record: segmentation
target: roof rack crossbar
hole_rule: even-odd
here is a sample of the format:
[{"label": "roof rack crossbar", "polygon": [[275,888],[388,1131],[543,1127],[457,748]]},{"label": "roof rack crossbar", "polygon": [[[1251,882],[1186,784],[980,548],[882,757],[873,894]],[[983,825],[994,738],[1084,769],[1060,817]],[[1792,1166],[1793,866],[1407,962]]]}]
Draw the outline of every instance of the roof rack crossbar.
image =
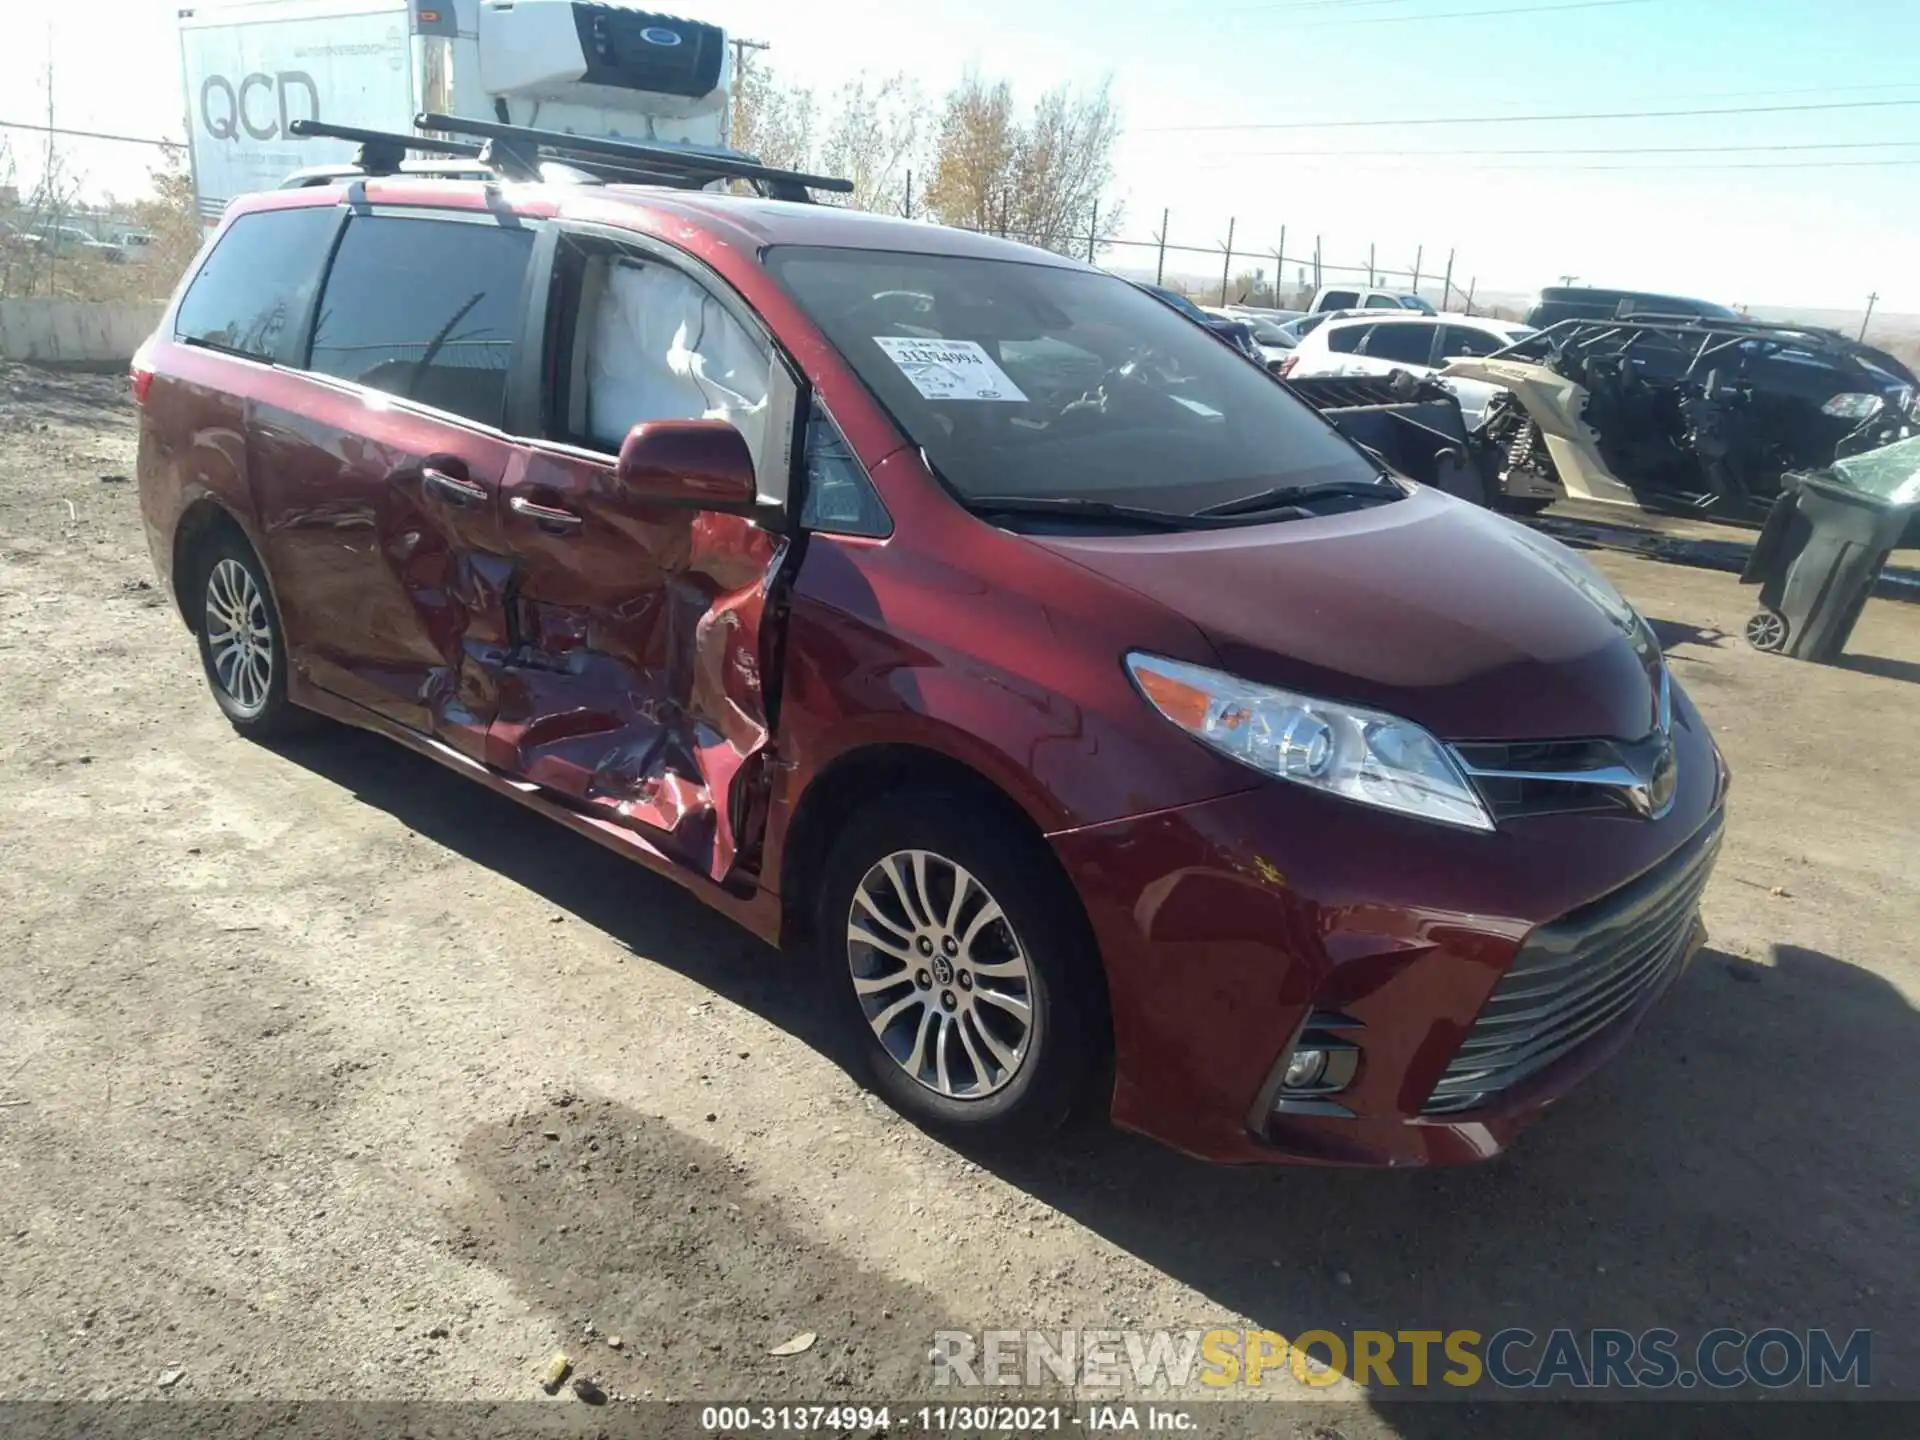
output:
[{"label": "roof rack crossbar", "polygon": [[471,142],[374,130],[307,119],[297,119],[288,124],[289,133],[300,138],[333,138],[355,143],[361,147],[355,163],[369,175],[396,174],[407,151],[458,158],[479,159],[484,147]]},{"label": "roof rack crossbar", "polygon": [[807,199],[807,189],[843,194],[851,193],[854,184],[848,180],[765,166],[742,158],[622,140],[456,117],[434,112],[424,112],[415,116],[415,124],[422,129],[533,146],[571,164],[578,156],[602,156],[615,161],[637,162],[639,167],[661,174],[743,179],[762,183],[776,198]]}]

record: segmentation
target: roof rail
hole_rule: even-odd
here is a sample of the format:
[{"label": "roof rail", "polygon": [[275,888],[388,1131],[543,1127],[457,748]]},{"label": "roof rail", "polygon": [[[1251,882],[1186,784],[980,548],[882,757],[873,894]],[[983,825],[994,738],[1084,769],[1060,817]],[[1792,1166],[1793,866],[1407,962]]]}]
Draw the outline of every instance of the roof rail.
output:
[{"label": "roof rail", "polygon": [[[696,189],[721,179],[746,179],[771,198],[809,202],[811,189],[850,194],[852,181],[760,165],[744,156],[587,136],[427,112],[416,116],[415,125],[433,135],[380,131],[304,119],[291,122],[288,133],[304,138],[336,138],[360,145],[356,163],[365,174],[380,176],[398,173],[407,152],[471,159],[509,180],[539,180],[543,160],[607,181]],[[445,138],[451,134],[472,135],[480,142]]]},{"label": "roof rail", "polygon": [[485,159],[498,155],[522,162],[544,155],[590,171],[596,168],[590,157],[626,162],[624,169],[658,175],[663,183],[709,183],[715,179],[736,178],[756,182],[772,198],[809,201],[809,189],[844,194],[853,191],[852,181],[762,165],[744,156],[686,149],[457,117],[427,111],[415,116],[415,125],[424,130],[478,137],[486,141]]}]

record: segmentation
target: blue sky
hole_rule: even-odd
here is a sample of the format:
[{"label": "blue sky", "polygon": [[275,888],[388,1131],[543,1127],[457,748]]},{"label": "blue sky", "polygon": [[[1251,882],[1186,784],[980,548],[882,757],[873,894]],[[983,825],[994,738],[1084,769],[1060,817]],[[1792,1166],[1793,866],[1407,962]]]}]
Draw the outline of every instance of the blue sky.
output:
[{"label": "blue sky", "polygon": [[[1496,290],[1527,290],[1570,273],[1588,281],[1696,293],[1732,303],[1858,306],[1876,289],[1883,309],[1920,312],[1920,6],[1880,0],[1308,0],[1203,7],[1160,0],[979,0],[962,5],[841,0],[685,0],[661,5],[772,43],[766,59],[788,77],[827,89],[853,74],[905,70],[935,94],[972,66],[1029,96],[1062,80],[1089,84],[1111,74],[1125,121],[1117,190],[1127,209],[1126,234],[1145,238],[1168,208],[1175,242],[1216,245],[1235,216],[1237,244],[1270,249],[1286,225],[1288,254],[1309,254],[1316,233],[1328,258],[1409,267],[1419,246],[1431,273],[1456,251],[1456,276]],[[0,46],[0,119],[34,119],[50,20],[63,125],[164,134],[180,130],[173,0],[5,0],[7,43]],[[1365,126],[1337,122],[1812,105],[1855,107],[1636,119]],[[73,153],[99,184],[135,190],[140,157],[89,144]],[[1678,147],[1820,147],[1616,152]],[[1193,255],[1182,267],[1204,273],[1219,264]]]}]

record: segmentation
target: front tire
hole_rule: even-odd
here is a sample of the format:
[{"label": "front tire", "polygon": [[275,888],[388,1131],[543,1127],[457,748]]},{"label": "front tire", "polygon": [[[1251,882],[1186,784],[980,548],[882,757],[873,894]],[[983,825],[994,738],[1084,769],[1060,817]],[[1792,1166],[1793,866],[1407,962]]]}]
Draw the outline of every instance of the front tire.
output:
[{"label": "front tire", "polygon": [[897,1109],[923,1125],[955,1136],[997,1140],[1038,1137],[1060,1126],[1086,1092],[1105,1045],[1107,1018],[1104,977],[1076,897],[1044,843],[997,811],[964,795],[928,790],[888,797],[859,812],[843,830],[827,861],[816,920],[818,943],[847,1024],[876,1089]]},{"label": "front tire", "polygon": [[1772,609],[1761,609],[1750,617],[1745,628],[1745,636],[1752,648],[1765,653],[1779,653],[1785,650],[1789,639],[1789,625],[1785,618]]},{"label": "front tire", "polygon": [[195,625],[203,669],[216,702],[238,733],[261,742],[281,739],[310,730],[314,717],[287,700],[288,664],[281,621],[261,562],[243,538],[226,532],[213,538],[199,553],[193,593],[198,610]]}]

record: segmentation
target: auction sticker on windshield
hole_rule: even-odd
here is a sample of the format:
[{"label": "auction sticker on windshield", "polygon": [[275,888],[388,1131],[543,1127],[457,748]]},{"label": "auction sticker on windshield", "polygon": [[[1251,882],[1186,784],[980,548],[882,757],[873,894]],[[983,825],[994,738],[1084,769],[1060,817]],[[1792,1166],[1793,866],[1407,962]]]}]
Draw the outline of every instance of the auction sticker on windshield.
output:
[{"label": "auction sticker on windshield", "polygon": [[906,337],[873,337],[875,343],[927,399],[1024,402],[1028,399],[978,342],[955,340],[930,340]]}]

